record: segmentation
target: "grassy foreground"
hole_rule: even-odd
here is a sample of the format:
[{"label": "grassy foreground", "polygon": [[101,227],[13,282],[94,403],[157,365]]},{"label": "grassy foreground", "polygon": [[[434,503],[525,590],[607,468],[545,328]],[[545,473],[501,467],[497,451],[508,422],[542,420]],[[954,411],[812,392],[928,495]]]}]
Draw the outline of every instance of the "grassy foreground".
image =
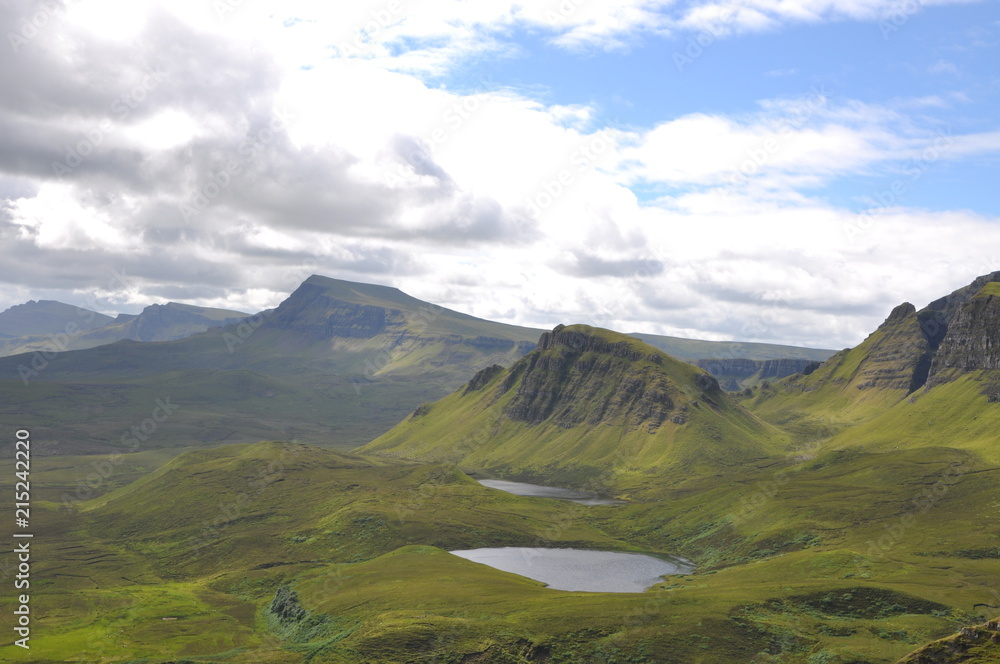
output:
[{"label": "grassy foreground", "polygon": [[[557,500],[519,497],[484,488],[451,466],[366,458],[288,443],[258,443],[187,452],[132,482],[68,510],[57,502],[37,505],[32,515],[39,528],[32,579],[33,649],[25,652],[4,639],[3,657],[22,662],[652,662],[791,662],[809,664],[894,662],[920,646],[987,617],[996,601],[998,529],[992,506],[1000,503],[995,467],[973,451],[945,447],[869,453],[847,450],[791,454],[782,464],[769,461],[671,489],[651,483],[623,507],[587,507]],[[581,547],[684,555],[699,564],[694,575],[668,578],[645,594],[567,593],[449,555],[449,549],[504,545]],[[3,611],[0,628],[11,635],[11,611]],[[12,555],[0,557],[0,572],[11,573]]]}]

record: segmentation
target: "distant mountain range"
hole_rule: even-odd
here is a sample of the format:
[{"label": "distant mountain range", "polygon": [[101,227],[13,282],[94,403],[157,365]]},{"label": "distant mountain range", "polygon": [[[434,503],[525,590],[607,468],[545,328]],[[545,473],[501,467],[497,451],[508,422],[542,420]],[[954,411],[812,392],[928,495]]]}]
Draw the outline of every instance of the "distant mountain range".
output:
[{"label": "distant mountain range", "polygon": [[[0,332],[13,334],[30,331],[31,335],[0,340],[0,346],[21,351],[0,360],[0,395],[9,395],[0,412],[45,429],[63,453],[110,451],[136,439],[120,430],[121,422],[142,421],[158,399],[169,396],[182,407],[143,446],[156,447],[283,438],[348,449],[382,434],[422,402],[438,399],[461,385],[481,369],[496,364],[509,366],[534,348],[543,331],[484,320],[422,301],[391,287],[356,283],[312,275],[275,309],[253,314],[172,303],[147,307],[139,316],[113,319],[58,303],[29,303],[0,314]],[[833,352],[776,345],[700,341],[642,335],[695,359],[718,356],[766,361],[775,357],[824,358]],[[104,324],[84,330],[73,327],[81,319]]]},{"label": "distant mountain range", "polygon": [[58,352],[91,348],[126,339],[138,341],[163,341],[179,339],[216,327],[234,324],[250,315],[242,312],[209,308],[171,302],[164,305],[147,306],[139,315],[121,314],[114,318],[96,312],[54,301],[42,300],[18,305],[0,313],[0,357],[33,352]]}]

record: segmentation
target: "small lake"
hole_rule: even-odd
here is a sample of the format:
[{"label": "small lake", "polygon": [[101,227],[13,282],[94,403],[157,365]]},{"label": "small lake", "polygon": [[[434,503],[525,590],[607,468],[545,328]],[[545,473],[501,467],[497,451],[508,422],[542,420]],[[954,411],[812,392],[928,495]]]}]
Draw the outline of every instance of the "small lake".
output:
[{"label": "small lake", "polygon": [[569,489],[502,480],[477,480],[481,485],[521,496],[541,497],[561,499],[587,505],[623,505],[625,501],[604,497],[594,493]]},{"label": "small lake", "polygon": [[688,574],[694,571],[694,564],[679,557],[669,561],[642,554],[572,549],[505,547],[453,551],[449,552],[465,559],[543,582],[553,589],[573,591],[604,592],[641,592],[661,581],[663,575]]}]

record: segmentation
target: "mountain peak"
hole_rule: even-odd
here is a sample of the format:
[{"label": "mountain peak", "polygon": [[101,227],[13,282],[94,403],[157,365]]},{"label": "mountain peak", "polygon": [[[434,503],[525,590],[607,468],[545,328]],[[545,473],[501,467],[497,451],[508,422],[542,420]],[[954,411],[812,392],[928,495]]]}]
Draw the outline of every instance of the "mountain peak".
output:
[{"label": "mountain peak", "polygon": [[574,352],[596,352],[633,360],[648,359],[656,363],[662,363],[663,353],[630,336],[604,329],[581,324],[567,326],[559,324],[552,331],[541,334],[538,344],[538,350],[543,351],[555,348],[560,348]]},{"label": "mountain peak", "polygon": [[917,312],[914,305],[908,302],[904,302],[893,309],[885,322],[887,323],[903,319]]}]

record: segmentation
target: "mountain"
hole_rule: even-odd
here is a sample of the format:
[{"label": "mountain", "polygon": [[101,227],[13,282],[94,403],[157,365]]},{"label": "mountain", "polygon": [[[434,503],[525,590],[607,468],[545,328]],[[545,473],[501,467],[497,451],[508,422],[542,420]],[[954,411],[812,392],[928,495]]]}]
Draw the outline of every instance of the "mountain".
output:
[{"label": "mountain", "polygon": [[[681,475],[721,466],[735,466],[774,454],[782,434],[754,417],[722,390],[713,376],[627,335],[583,325],[559,326],[541,336],[537,348],[507,369],[495,365],[478,373],[464,388],[435,403],[421,406],[404,422],[358,451],[425,461],[450,461],[464,468],[486,471],[512,479],[541,479],[575,485],[596,481],[617,488],[630,472]],[[621,476],[606,470],[622,463]]]},{"label": "mountain", "polygon": [[[130,420],[140,431],[156,397],[178,406],[141,443],[142,453],[32,459],[39,493],[32,514],[49,544],[32,569],[54,583],[32,596],[37,661],[84,662],[256,661],[269,664],[442,661],[533,662],[888,664],[900,661],[992,661],[994,632],[982,610],[996,608],[1000,489],[999,404],[990,399],[996,282],[988,281],[924,314],[902,305],[866,341],[813,370],[728,395],[708,373],[628,336],[582,325],[560,326],[542,335],[536,348],[503,368],[466,339],[481,337],[478,323],[452,338],[448,314],[437,312],[438,330],[396,293],[322,281],[309,284],[270,315],[172,342],[126,342],[60,355],[11,395],[26,408],[10,421],[44,415],[30,426],[38,446],[65,430],[50,424],[73,414],[90,426],[109,411],[119,432]],[[602,549],[684,556],[696,565],[693,574],[664,578],[646,593],[570,593],[450,555],[447,550],[480,546]],[[431,393],[432,380],[443,386],[449,368],[433,364],[466,352],[485,362],[445,397],[417,407],[396,427],[353,455],[281,441],[191,449],[168,462],[160,439],[204,435],[207,424],[248,436],[266,421],[277,431],[291,420],[327,444],[342,423]],[[607,491],[623,504],[599,506],[513,495],[481,486],[462,470]],[[423,355],[411,362],[404,352],[375,355],[388,343]],[[0,571],[18,564],[10,550],[0,557]],[[0,627],[10,630],[13,613],[0,614]],[[12,490],[15,477],[8,471],[0,486]],[[92,491],[94,470],[107,479]]]},{"label": "mountain", "polygon": [[[0,413],[39,428],[61,453],[106,452],[137,442],[129,427],[138,425],[167,396],[180,405],[168,423],[142,441],[143,449],[281,438],[349,449],[381,435],[422,402],[437,400],[467,382],[477,371],[495,364],[510,366],[533,348],[542,331],[488,321],[419,300],[395,288],[351,282],[312,275],[275,309],[238,319],[240,313],[177,304],[153,305],[134,317],[120,317],[108,325],[76,335],[54,353],[38,339],[33,353],[0,358]],[[717,354],[725,348],[717,342],[702,342]],[[73,351],[74,344],[93,347]]]},{"label": "mountain", "polygon": [[831,350],[755,342],[731,341],[711,341],[638,333],[631,333],[630,335],[679,359],[687,361],[696,361],[706,359],[726,360],[743,359],[760,361],[790,359],[822,362],[832,356],[835,351]]},{"label": "mountain", "polygon": [[799,373],[807,375],[820,366],[821,362],[807,359],[786,359],[754,360],[743,358],[711,358],[697,360],[693,363],[704,369],[717,378],[726,390],[733,391],[759,384],[766,380],[773,380]]},{"label": "mountain", "polygon": [[752,411],[775,424],[792,427],[805,435],[843,433],[830,441],[830,445],[848,447],[864,444],[876,450],[941,443],[943,436],[952,444],[999,459],[1000,452],[993,443],[995,426],[1000,425],[1000,408],[991,405],[1000,399],[1000,271],[986,275],[917,311],[910,302],[897,306],[878,329],[858,346],[838,353],[807,375],[793,375],[771,389],[758,391],[745,403]]},{"label": "mountain", "polygon": [[[386,430],[422,401],[440,398],[469,379],[477,370],[495,363],[511,364],[534,346],[535,331],[478,319],[412,298],[396,289],[311,276],[275,309],[172,341],[136,342],[128,339],[83,350],[0,358],[0,412],[35,428],[63,454],[167,447],[280,438],[295,439],[347,449],[368,441]],[[170,331],[185,333],[189,324],[226,323],[228,312],[168,305],[148,308],[140,316],[101,329],[148,338]],[[156,423],[155,433],[139,439],[129,431],[149,418],[159,402],[170,398],[170,422]]]},{"label": "mountain", "polygon": [[0,313],[0,338],[9,338],[63,334],[72,334],[78,331],[86,331],[107,325],[115,319],[97,312],[51,300],[32,301],[14,306]]},{"label": "mountain", "polygon": [[77,313],[76,320],[91,320],[102,324],[88,326],[74,325],[75,320],[66,322],[57,332],[40,334],[36,333],[26,334],[0,340],[0,357],[26,353],[77,350],[91,348],[126,339],[138,341],[159,341],[179,339],[215,327],[237,323],[249,315],[241,312],[170,302],[164,305],[150,305],[137,315],[122,314],[114,318],[60,304],[60,311],[67,307]]},{"label": "mountain", "polygon": [[180,339],[206,330],[212,327],[219,327],[238,323],[250,315],[243,312],[223,309],[203,307],[173,302],[162,305],[151,305],[135,316],[128,316],[102,328],[80,336],[82,343],[97,345],[127,339],[138,341],[166,341]]}]

